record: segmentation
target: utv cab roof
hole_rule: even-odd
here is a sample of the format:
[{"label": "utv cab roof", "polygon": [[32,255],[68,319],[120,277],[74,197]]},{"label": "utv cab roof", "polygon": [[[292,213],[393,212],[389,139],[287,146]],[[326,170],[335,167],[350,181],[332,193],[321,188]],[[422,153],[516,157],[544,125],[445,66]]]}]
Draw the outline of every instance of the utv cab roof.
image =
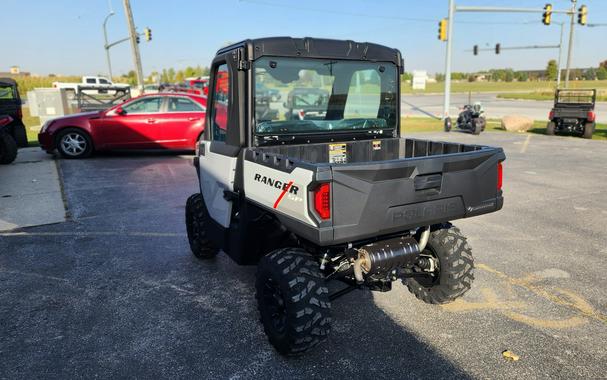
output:
[{"label": "utv cab roof", "polygon": [[14,79],[5,77],[4,78],[0,78],[0,83],[1,85],[16,86],[17,84],[17,83]]},{"label": "utv cab roof", "polygon": [[305,58],[328,58],[349,60],[391,62],[403,70],[403,60],[399,50],[372,43],[347,40],[339,40],[312,38],[269,37],[271,38],[250,39],[242,41],[218,50],[217,55],[224,54],[237,48],[245,48],[248,60],[253,61],[265,56],[271,56]]}]

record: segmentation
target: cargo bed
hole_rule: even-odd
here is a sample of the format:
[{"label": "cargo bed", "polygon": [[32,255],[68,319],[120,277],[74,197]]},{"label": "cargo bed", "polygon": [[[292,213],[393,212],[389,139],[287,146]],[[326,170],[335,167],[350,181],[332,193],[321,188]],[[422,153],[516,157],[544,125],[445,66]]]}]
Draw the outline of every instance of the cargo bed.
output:
[{"label": "cargo bed", "polygon": [[385,139],[330,143],[248,148],[245,157],[246,161],[291,174],[297,167],[313,172],[313,179],[307,189],[309,195],[320,182],[331,182],[331,220],[311,224],[278,212],[277,216],[284,225],[315,244],[326,246],[386,235],[419,227],[496,211],[502,207],[503,200],[498,177],[498,164],[506,158],[502,149],[485,146],[402,138]]}]

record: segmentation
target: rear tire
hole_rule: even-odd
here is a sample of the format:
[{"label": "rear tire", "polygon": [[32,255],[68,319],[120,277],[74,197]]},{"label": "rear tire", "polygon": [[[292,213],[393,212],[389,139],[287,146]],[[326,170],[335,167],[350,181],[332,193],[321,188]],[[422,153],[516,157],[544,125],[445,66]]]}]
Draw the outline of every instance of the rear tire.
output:
[{"label": "rear tire", "polygon": [[582,135],[582,137],[588,139],[592,139],[592,136],[594,132],[596,125],[595,123],[586,123],[584,126],[584,131]]},{"label": "rear tire", "polygon": [[473,271],[474,265],[471,249],[459,229],[451,225],[444,225],[439,229],[431,232],[427,246],[421,254],[433,256],[439,263],[434,279],[428,276],[428,280],[408,278],[403,281],[411,293],[424,302],[432,304],[442,304],[451,302],[462,296],[469,290],[474,279]]},{"label": "rear tire", "polygon": [[60,131],[56,139],[56,148],[63,158],[68,159],[86,158],[92,155],[93,147],[92,141],[88,133],[81,129],[75,128],[67,128]]},{"label": "rear tire", "polygon": [[546,135],[555,135],[555,131],[556,125],[554,122],[550,122],[547,124],[546,131]]},{"label": "rear tire", "polygon": [[330,311],[331,305],[323,274],[319,271],[319,264],[305,250],[298,248],[284,248],[273,251],[262,258],[258,265],[256,280],[256,296],[260,315],[264,330],[270,342],[280,354],[289,356],[301,354],[327,339],[330,330],[331,320]]},{"label": "rear tire", "polygon": [[16,158],[18,149],[15,141],[12,136],[4,132],[0,132],[0,164],[9,164],[13,162]]},{"label": "rear tire", "polygon": [[210,218],[203,198],[200,192],[192,195],[187,199],[185,211],[186,227],[188,239],[191,250],[195,257],[202,260],[214,258],[218,254],[218,249],[214,247],[208,237],[206,228],[210,222]]}]

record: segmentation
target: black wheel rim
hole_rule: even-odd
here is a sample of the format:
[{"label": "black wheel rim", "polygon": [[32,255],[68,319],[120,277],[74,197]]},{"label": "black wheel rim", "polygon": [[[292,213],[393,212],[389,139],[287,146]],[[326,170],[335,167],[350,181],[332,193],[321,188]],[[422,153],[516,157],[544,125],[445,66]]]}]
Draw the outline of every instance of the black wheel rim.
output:
[{"label": "black wheel rim", "polygon": [[287,314],[283,296],[277,283],[271,278],[267,278],[264,285],[263,292],[263,300],[267,310],[267,316],[269,319],[270,324],[272,328],[276,333],[281,334],[285,331]]}]

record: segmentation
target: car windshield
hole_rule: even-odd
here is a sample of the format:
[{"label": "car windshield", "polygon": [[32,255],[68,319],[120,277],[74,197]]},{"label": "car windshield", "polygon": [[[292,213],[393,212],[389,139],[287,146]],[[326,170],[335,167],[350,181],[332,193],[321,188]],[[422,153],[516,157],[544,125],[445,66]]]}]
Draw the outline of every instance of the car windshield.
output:
[{"label": "car windshield", "polygon": [[282,58],[264,57],[255,62],[255,132],[261,135],[324,133],[329,130],[344,131],[361,131],[396,128],[397,123],[397,94],[398,78],[397,69],[394,64],[385,62],[368,62],[336,60]]}]

